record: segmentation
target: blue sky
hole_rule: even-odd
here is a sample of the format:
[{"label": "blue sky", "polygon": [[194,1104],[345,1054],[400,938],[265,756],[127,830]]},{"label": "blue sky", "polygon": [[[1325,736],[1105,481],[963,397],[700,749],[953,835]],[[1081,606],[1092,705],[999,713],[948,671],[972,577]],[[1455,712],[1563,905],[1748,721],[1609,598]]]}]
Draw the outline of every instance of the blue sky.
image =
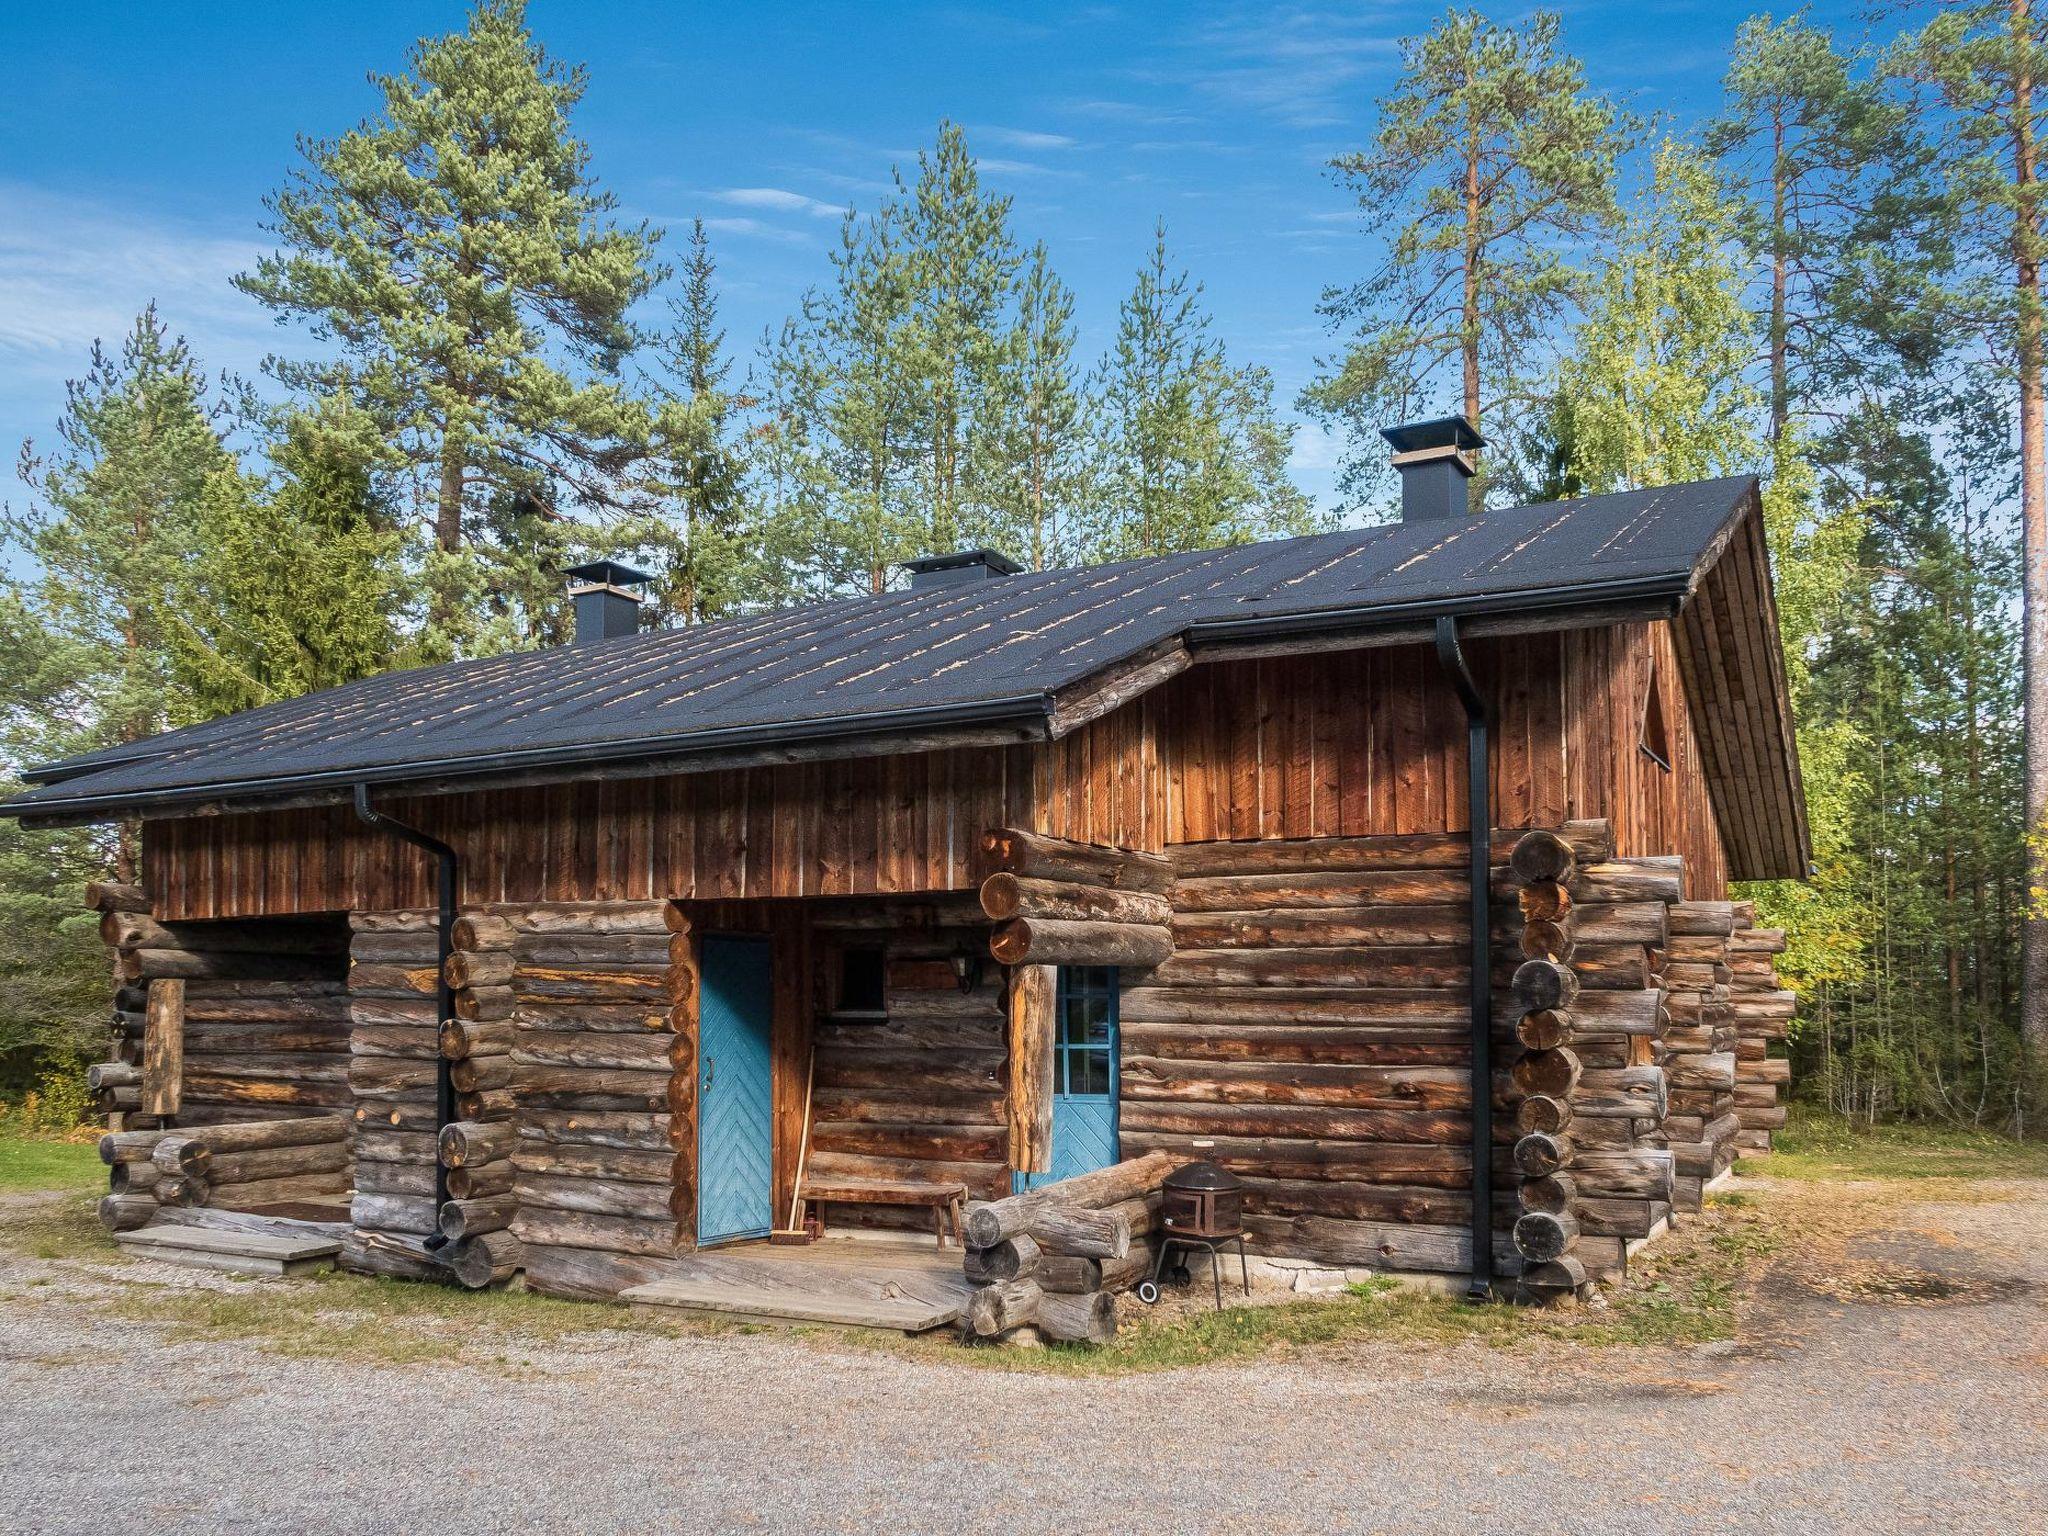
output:
[{"label": "blue sky", "polygon": [[[1375,98],[1394,78],[1398,39],[1437,14],[1412,4],[1286,5],[666,5],[534,0],[530,21],[554,54],[588,64],[591,85],[578,120],[598,174],[633,215],[680,227],[699,214],[711,224],[733,343],[745,351],[820,278],[841,208],[874,203],[893,163],[908,163],[945,116],[963,124],[989,183],[1013,195],[1019,237],[1043,241],[1078,299],[1084,351],[1100,350],[1160,216],[1180,257],[1205,285],[1219,332],[1235,357],[1270,367],[1287,407],[1330,345],[1314,309],[1321,289],[1369,270],[1373,253],[1324,164],[1369,139]],[[365,72],[398,69],[415,36],[461,25],[460,3],[92,3],[7,6],[0,24],[10,88],[0,95],[0,445],[48,435],[93,337],[114,338],[152,296],[210,367],[253,375],[281,335],[227,280],[265,250],[261,202],[293,161],[296,135],[335,135],[375,108]],[[1563,5],[1566,38],[1599,88],[1684,127],[1715,108],[1728,42],[1746,7],[1590,1]],[[1306,429],[1297,440],[1296,477],[1320,498],[1330,494],[1334,447]],[[1854,35],[1854,7],[1822,4],[1814,13]]]}]

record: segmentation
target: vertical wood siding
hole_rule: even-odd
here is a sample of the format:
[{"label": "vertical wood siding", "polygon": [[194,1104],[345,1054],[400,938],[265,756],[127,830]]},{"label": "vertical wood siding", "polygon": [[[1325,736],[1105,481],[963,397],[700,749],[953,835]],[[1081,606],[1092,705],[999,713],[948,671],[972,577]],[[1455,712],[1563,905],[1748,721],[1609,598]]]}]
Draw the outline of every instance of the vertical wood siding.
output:
[{"label": "vertical wood siding", "polygon": [[[391,801],[384,808],[448,840],[464,854],[464,902],[780,898],[970,890],[980,879],[979,835],[1004,824],[1087,842],[1156,851],[1181,843],[1465,830],[1463,713],[1425,645],[1202,664],[1057,742],[1035,747],[965,750]],[[1497,827],[1550,826],[1575,817],[1611,819],[1622,855],[1683,854],[1691,899],[1723,896],[1727,868],[1668,625],[1647,623],[1475,642],[1469,653],[1494,702],[1493,807]],[[426,861],[396,840],[364,830],[345,806],[152,822],[145,826],[145,884],[163,919],[413,907],[431,900]],[[1637,749],[1653,666],[1664,695],[1674,765],[1668,773]]]}]

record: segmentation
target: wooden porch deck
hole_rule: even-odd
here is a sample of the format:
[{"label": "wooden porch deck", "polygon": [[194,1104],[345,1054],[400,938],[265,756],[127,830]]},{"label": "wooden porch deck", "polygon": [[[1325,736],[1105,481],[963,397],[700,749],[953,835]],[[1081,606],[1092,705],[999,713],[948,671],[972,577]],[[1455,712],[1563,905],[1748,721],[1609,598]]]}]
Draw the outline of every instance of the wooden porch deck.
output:
[{"label": "wooden porch deck", "polygon": [[762,1242],[738,1244],[675,1259],[668,1277],[624,1291],[620,1298],[641,1311],[677,1311],[783,1325],[870,1328],[917,1333],[954,1324],[960,1319],[973,1288],[963,1276],[959,1247],[938,1248],[931,1242],[828,1237],[807,1246],[777,1246]]}]

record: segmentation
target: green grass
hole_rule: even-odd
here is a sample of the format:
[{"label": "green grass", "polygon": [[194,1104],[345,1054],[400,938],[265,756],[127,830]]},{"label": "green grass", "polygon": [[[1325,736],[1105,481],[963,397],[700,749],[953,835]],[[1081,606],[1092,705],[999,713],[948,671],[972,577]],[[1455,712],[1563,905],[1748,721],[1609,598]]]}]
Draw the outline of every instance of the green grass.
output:
[{"label": "green grass", "polygon": [[99,1159],[94,1143],[0,1135],[0,1191],[16,1192],[104,1190],[106,1169]]},{"label": "green grass", "polygon": [[1740,1172],[1800,1181],[1949,1178],[1970,1180],[2048,1176],[2048,1142],[2020,1142],[1986,1132],[1913,1124],[1857,1125],[1840,1116],[1794,1104],[1786,1127],[1774,1134],[1774,1150],[1767,1158],[1743,1160]]},{"label": "green grass", "polygon": [[329,1272],[289,1285],[243,1283],[220,1290],[175,1289],[139,1284],[104,1303],[107,1312],[168,1326],[174,1338],[253,1341],[271,1353],[301,1358],[332,1358],[387,1365],[454,1361],[483,1366],[506,1366],[518,1350],[612,1330],[667,1336],[720,1331],[715,1325],[651,1322],[618,1308],[515,1290],[471,1292],[444,1286]]}]

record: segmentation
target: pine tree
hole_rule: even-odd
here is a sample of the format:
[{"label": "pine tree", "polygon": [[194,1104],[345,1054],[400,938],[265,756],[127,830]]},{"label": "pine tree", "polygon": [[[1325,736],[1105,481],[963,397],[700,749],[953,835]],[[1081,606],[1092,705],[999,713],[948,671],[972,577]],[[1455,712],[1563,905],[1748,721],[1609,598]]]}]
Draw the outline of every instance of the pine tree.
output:
[{"label": "pine tree", "polygon": [[989,440],[978,456],[988,465],[991,541],[1035,570],[1064,564],[1075,555],[1073,523],[1079,511],[1087,478],[1087,436],[1075,373],[1074,296],[1052,271],[1044,246],[1034,247],[1018,283],[1015,321],[995,378],[997,397],[984,429]]},{"label": "pine tree", "polygon": [[959,126],[942,121],[934,150],[920,154],[914,188],[897,173],[894,219],[902,232],[909,300],[900,341],[911,399],[914,450],[922,460],[924,532],[922,553],[946,553],[987,536],[995,468],[976,449],[986,443],[988,419],[994,414],[1020,258],[1009,230],[1010,198],[985,192]]},{"label": "pine tree", "polygon": [[[550,517],[586,516],[618,505],[620,477],[645,444],[646,420],[617,378],[620,362],[640,341],[627,311],[660,280],[651,230],[614,223],[615,197],[599,189],[569,118],[585,89],[584,72],[555,63],[526,30],[523,0],[481,0],[464,32],[422,40],[409,54],[409,73],[375,77],[384,110],[337,139],[302,141],[305,164],[268,203],[281,248],[237,284],[284,317],[305,320],[330,353],[270,365],[278,379],[315,397],[339,396],[377,421],[429,520],[427,652],[452,655],[474,647],[475,574],[465,556],[494,498],[538,498]],[[491,559],[530,564],[532,552],[503,546]]]},{"label": "pine tree", "polygon": [[747,511],[746,460],[733,435],[737,413],[748,403],[725,388],[731,369],[719,323],[714,261],[702,219],[695,221],[681,271],[681,295],[671,302],[673,326],[663,345],[671,392],[655,406],[650,488],[659,506],[644,535],[661,568],[656,586],[656,622],[699,623],[733,610],[743,598],[749,565],[744,529]]},{"label": "pine tree", "polygon": [[1292,432],[1274,413],[1270,375],[1257,366],[1233,367],[1212,335],[1199,284],[1170,261],[1163,222],[1156,230],[1153,252],[1120,310],[1117,337],[1091,384],[1090,407],[1098,442],[1086,534],[1090,554],[1099,560],[1162,554],[1309,531],[1316,523],[1310,505],[1286,475]]},{"label": "pine tree", "polygon": [[1923,29],[1900,40],[1895,56],[1901,72],[1930,91],[1940,103],[1944,172],[1958,210],[1958,270],[1947,286],[1944,320],[1981,336],[1987,359],[2008,386],[2007,399],[2018,423],[2025,730],[2024,816],[2029,858],[2023,949],[2022,1030],[2037,1064],[2048,1064],[2048,349],[2045,345],[2041,267],[2048,244],[2048,211],[2041,176],[2037,97],[2048,71],[2048,16],[2037,14],[2029,0],[1976,0],[1944,7]]},{"label": "pine tree", "polygon": [[1637,131],[1628,116],[1586,88],[1582,65],[1560,51],[1558,18],[1539,11],[1521,28],[1501,28],[1474,11],[1451,11],[1432,33],[1403,42],[1401,82],[1382,102],[1373,147],[1331,161],[1334,178],[1355,195],[1368,232],[1386,251],[1380,267],[1358,283],[1325,291],[1321,312],[1349,341],[1301,400],[1304,408],[1350,438],[1341,484],[1360,499],[1385,472],[1378,430],[1393,421],[1443,412],[1450,402],[1502,443],[1523,426],[1548,333],[1568,307],[1579,275],[1564,253],[1604,231],[1614,215],[1615,165]]}]

